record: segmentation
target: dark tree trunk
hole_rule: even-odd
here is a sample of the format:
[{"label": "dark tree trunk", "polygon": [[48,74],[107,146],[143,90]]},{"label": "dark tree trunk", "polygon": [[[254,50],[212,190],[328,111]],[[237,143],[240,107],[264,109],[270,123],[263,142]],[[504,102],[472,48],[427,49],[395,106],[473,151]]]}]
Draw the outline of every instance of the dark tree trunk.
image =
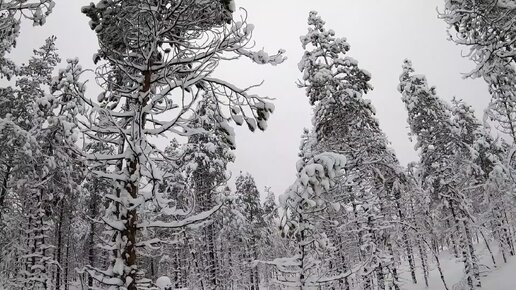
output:
[{"label": "dark tree trunk", "polygon": [[[64,203],[61,199],[59,213],[59,217],[57,231],[56,235],[57,237],[56,261],[60,264],[62,263],[62,226],[64,218]],[[57,267],[56,272],[56,289],[60,289],[61,285],[61,267]]]},{"label": "dark tree trunk", "polygon": [[[98,203],[100,202],[99,197],[97,194],[98,190],[98,184],[94,181],[94,188],[93,192],[90,197],[89,209],[90,211],[90,230],[88,236],[88,240],[87,244],[88,250],[88,262],[91,267],[95,267],[97,266],[95,246],[95,236],[97,228],[96,226],[95,219],[98,214]],[[94,281],[93,277],[90,274],[88,277],[88,287],[91,288],[93,287]]]},{"label": "dark tree trunk", "polygon": [[2,181],[2,187],[0,190],[0,223],[2,220],[2,214],[3,208],[5,204],[5,199],[7,195],[8,189],[8,184],[11,172],[11,166],[9,165],[7,165],[4,177]]}]

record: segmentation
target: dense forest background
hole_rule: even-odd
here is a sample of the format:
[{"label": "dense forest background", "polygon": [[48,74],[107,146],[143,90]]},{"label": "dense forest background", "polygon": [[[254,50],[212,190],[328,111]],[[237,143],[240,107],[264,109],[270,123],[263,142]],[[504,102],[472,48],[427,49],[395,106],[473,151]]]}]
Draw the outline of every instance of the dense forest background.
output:
[{"label": "dense forest background", "polygon": [[[307,33],[300,38],[303,53],[298,65],[297,85],[312,110],[312,123],[301,135],[295,181],[285,192],[277,195],[268,187],[261,191],[251,173],[231,173],[227,166],[235,161],[235,124],[251,131],[265,130],[276,107],[270,98],[256,94],[257,85],[241,86],[217,74],[218,66],[248,58],[250,70],[261,65],[282,65],[286,51],[257,49],[253,39],[254,25],[247,23],[247,10],[237,11],[233,0],[103,0],[81,8],[98,40],[93,69],[84,69],[77,58],[61,60],[54,35],[47,38],[26,63],[11,60],[23,22],[43,26],[57,4],[51,0],[32,1],[12,0],[0,2],[0,136],[0,286],[9,289],[414,289],[418,284],[439,289],[478,289],[492,268],[510,262],[515,253],[514,242],[516,179],[516,77],[515,70],[516,4],[512,1],[489,1],[447,0],[438,15],[448,26],[451,40],[465,47],[475,68],[465,77],[483,79],[489,89],[489,103],[480,121],[471,106],[458,97],[446,102],[422,74],[417,74],[410,59],[400,63],[399,77],[395,85],[408,115],[407,124],[418,154],[417,161],[402,165],[380,126],[373,103],[364,97],[372,90],[371,75],[353,58],[350,43],[329,27],[316,11],[309,12]],[[440,258],[445,253],[453,256],[462,269],[459,281],[450,284]],[[86,85],[94,80],[101,90],[93,97]],[[438,271],[440,281],[430,280],[430,273]]]}]

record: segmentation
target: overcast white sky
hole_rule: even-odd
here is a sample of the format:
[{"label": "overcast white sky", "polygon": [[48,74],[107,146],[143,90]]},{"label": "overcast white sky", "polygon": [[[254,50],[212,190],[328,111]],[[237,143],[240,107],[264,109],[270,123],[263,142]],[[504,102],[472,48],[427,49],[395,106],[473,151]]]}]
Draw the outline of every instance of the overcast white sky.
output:
[{"label": "overcast white sky", "polygon": [[[237,138],[236,163],[230,167],[236,176],[239,171],[249,172],[254,176],[260,189],[266,186],[271,186],[276,195],[283,193],[294,179],[300,136],[304,127],[310,127],[311,109],[302,89],[296,88],[295,81],[301,77],[297,64],[302,54],[299,37],[307,31],[306,19],[310,10],[316,10],[339,37],[346,37],[351,46],[349,55],[358,60],[361,67],[371,72],[374,90],[365,97],[371,99],[377,110],[378,119],[403,165],[418,158],[407,136],[406,112],[397,89],[402,60],[407,57],[412,60],[417,73],[425,74],[430,84],[436,86],[438,94],[448,100],[454,95],[473,105],[480,117],[489,100],[487,87],[482,80],[463,79],[461,74],[469,71],[473,66],[469,60],[460,56],[467,51],[447,40],[446,24],[437,18],[437,9],[442,10],[443,0],[236,0],[237,7],[243,7],[248,11],[249,22],[255,24],[254,38],[258,49],[263,47],[272,52],[280,48],[287,49],[288,60],[283,64],[275,67],[254,65],[247,61],[241,61],[222,66],[218,74],[238,85],[245,86],[265,80],[264,85],[255,92],[275,99],[276,111],[271,118],[266,132],[249,133],[245,128],[237,128]],[[94,33],[89,28],[87,18],[80,13],[80,7],[91,2],[82,0],[58,0],[55,10],[43,28],[25,25],[13,56],[17,61],[24,61],[30,56],[32,49],[41,46],[45,38],[52,34],[58,37],[57,44],[63,59],[79,57],[83,67],[93,68],[92,55],[98,47]],[[94,99],[98,92],[91,83],[90,87]]]}]

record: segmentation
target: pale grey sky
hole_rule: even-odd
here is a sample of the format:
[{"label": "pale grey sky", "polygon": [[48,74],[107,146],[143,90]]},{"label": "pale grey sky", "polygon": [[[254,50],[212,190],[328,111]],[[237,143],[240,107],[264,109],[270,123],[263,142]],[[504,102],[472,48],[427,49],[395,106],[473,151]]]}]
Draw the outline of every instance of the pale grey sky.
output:
[{"label": "pale grey sky", "polygon": [[[467,50],[448,41],[445,23],[437,18],[437,9],[442,10],[443,0],[236,0],[237,7],[244,7],[248,12],[248,22],[255,24],[254,37],[258,49],[263,47],[272,53],[282,48],[287,50],[288,61],[278,66],[258,66],[244,60],[225,65],[220,68],[218,75],[238,85],[245,86],[265,80],[264,85],[254,91],[275,99],[276,110],[269,122],[267,131],[251,133],[244,128],[237,128],[236,163],[230,167],[236,176],[240,170],[249,172],[254,176],[260,189],[266,186],[271,186],[276,195],[283,193],[295,178],[295,166],[302,129],[310,126],[312,114],[303,90],[296,87],[295,81],[302,76],[296,66],[302,54],[299,37],[307,31],[306,19],[310,10],[316,10],[327,23],[327,27],[333,29],[339,37],[346,37],[351,46],[349,55],[359,61],[359,65],[371,73],[374,90],[367,95],[376,108],[379,121],[403,165],[418,158],[407,136],[406,112],[397,89],[402,60],[407,57],[412,60],[417,73],[425,74],[430,84],[436,86],[438,94],[448,100],[454,95],[473,105],[480,117],[489,100],[488,88],[482,80],[463,79],[461,74],[473,68],[472,62],[460,56]],[[24,61],[29,57],[33,48],[39,47],[47,36],[53,34],[58,37],[57,45],[63,59],[78,56],[84,68],[93,68],[92,55],[98,47],[94,33],[89,28],[87,18],[80,13],[80,7],[91,2],[80,0],[58,0],[55,10],[43,28],[24,25],[14,56],[15,60]],[[94,99],[99,91],[90,83],[91,95]]]}]

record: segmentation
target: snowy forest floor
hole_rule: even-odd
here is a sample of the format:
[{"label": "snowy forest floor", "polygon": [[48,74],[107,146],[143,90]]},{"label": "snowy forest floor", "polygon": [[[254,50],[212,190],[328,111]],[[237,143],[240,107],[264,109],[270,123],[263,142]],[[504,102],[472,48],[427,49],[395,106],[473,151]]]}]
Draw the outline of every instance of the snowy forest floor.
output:
[{"label": "snowy forest floor", "polygon": [[[509,257],[507,263],[503,263],[503,258],[499,255],[495,255],[496,265],[493,264],[490,254],[484,244],[476,245],[481,266],[481,277],[482,287],[478,289],[491,290],[516,290],[516,257]],[[460,290],[467,289],[465,286],[463,264],[449,252],[442,252],[439,256],[440,261],[447,285],[449,290]],[[441,290],[445,289],[441,280],[439,272],[434,261],[430,268],[429,279],[429,288],[425,287],[422,272],[418,271],[417,276],[418,284],[413,284],[410,277],[410,273],[407,268],[402,268],[400,274],[401,289],[406,290]],[[77,285],[70,288],[72,290],[81,290],[81,286]],[[267,286],[261,286],[261,290],[267,290]],[[493,254],[498,252],[496,246],[493,250]],[[0,290],[9,290],[1,285]]]},{"label": "snowy forest floor", "polygon": [[[495,248],[491,250],[495,253],[496,265],[493,264],[490,254],[483,243],[477,247],[481,268],[481,279],[482,287],[479,289],[492,290],[516,290],[516,257],[509,257],[508,262],[504,264],[502,257],[496,254],[499,251]],[[458,290],[467,289],[465,286],[463,265],[460,260],[454,257],[452,253],[444,252],[439,255],[440,261],[447,285],[449,290]],[[409,271],[403,271],[401,275],[402,289],[413,290],[438,290],[445,289],[441,280],[438,269],[435,264],[432,264],[429,279],[429,288],[425,287],[422,273],[418,271],[418,284],[412,284]]]}]

